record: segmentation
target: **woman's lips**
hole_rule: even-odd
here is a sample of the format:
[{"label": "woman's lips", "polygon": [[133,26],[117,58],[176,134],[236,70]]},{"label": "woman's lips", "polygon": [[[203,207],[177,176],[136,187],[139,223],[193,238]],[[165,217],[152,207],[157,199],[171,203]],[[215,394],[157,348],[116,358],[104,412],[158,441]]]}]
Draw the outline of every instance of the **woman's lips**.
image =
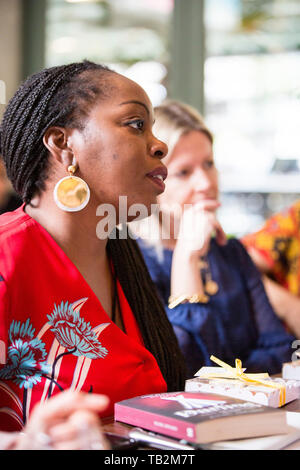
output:
[{"label": "woman's lips", "polygon": [[167,176],[167,168],[163,166],[161,166],[154,169],[154,170],[148,173],[147,174],[146,176],[159,188],[160,188],[162,192],[164,191],[165,187],[164,179],[165,180]]},{"label": "woman's lips", "polygon": [[147,175],[147,176],[153,183],[154,184],[163,192],[165,189],[165,185],[164,180],[157,176],[155,177]]}]

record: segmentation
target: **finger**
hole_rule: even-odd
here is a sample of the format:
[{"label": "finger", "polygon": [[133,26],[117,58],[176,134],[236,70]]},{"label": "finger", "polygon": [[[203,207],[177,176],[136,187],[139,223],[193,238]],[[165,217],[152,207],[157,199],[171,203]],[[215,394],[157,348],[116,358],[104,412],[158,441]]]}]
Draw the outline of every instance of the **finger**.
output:
[{"label": "finger", "polygon": [[38,429],[36,429],[35,432],[31,431],[26,431],[26,433],[22,432],[17,444],[16,450],[49,450],[52,448],[51,445],[52,442],[50,437],[45,433]]},{"label": "finger", "polygon": [[216,240],[219,245],[226,245],[227,243],[227,236],[222,227],[219,223],[218,223],[215,229],[216,231]]},{"label": "finger", "polygon": [[100,421],[97,415],[90,411],[80,410],[73,413],[68,420],[67,423],[63,423],[54,427],[49,430],[49,435],[52,439],[53,447],[59,449],[108,449],[109,445],[102,432],[101,431]]},{"label": "finger", "polygon": [[64,440],[68,441],[69,440],[75,439],[78,434],[82,432],[88,432],[93,429],[96,430],[100,429],[100,420],[97,415],[93,412],[84,410],[76,411],[68,418],[62,421],[57,424],[53,425],[48,431],[49,436],[55,441]]},{"label": "finger", "polygon": [[60,393],[49,400],[46,403],[40,404],[34,409],[31,418],[31,424],[42,419],[45,426],[55,420],[65,418],[75,411],[81,409],[91,410],[97,412],[103,411],[107,406],[109,402],[109,398],[103,395],[82,393],[82,392],[65,391]]}]

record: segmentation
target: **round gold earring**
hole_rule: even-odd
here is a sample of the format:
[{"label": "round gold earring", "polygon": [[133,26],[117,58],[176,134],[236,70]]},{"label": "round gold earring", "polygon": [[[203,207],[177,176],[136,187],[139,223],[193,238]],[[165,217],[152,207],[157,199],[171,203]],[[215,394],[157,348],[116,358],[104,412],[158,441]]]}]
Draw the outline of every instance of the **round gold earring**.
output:
[{"label": "round gold earring", "polygon": [[73,164],[68,167],[69,176],[67,176],[58,181],[54,189],[53,193],[55,202],[58,207],[63,210],[69,212],[74,212],[82,210],[88,204],[90,197],[90,191],[88,186],[86,182],[82,179],[74,175],[77,168],[77,166]]}]

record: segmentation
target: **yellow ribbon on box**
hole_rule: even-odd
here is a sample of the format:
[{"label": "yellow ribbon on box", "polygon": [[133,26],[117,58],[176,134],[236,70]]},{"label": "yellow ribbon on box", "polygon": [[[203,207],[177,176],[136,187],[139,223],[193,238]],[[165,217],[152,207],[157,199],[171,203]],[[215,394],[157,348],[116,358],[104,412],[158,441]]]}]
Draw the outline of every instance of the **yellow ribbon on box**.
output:
[{"label": "yellow ribbon on box", "polygon": [[235,359],[235,368],[224,362],[212,355],[210,358],[211,360],[229,372],[229,374],[212,373],[201,375],[201,377],[206,378],[222,378],[237,379],[255,385],[261,385],[272,388],[280,390],[279,399],[279,405],[280,407],[284,405],[286,401],[286,389],[285,384],[266,381],[265,379],[271,379],[268,373],[249,374],[245,374],[242,369],[242,363],[240,359]]}]

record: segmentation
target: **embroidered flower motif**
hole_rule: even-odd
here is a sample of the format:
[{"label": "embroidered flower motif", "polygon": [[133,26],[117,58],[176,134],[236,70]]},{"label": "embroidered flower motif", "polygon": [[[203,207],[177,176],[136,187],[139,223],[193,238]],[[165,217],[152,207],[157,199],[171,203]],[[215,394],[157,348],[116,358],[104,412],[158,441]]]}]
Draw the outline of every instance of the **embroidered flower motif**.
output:
[{"label": "embroidered flower motif", "polygon": [[78,310],[74,310],[72,304],[62,302],[59,306],[54,305],[53,313],[47,316],[47,317],[51,326],[52,326],[51,330],[54,334],[58,342],[65,348],[70,351],[70,349],[75,356],[80,356],[82,355],[91,359],[103,358],[107,355],[108,351],[105,347],[102,346],[97,337],[90,324],[81,318]]},{"label": "embroidered flower motif", "polygon": [[8,348],[8,357],[7,364],[0,371],[0,378],[7,380],[11,380],[20,386],[20,388],[28,389],[33,387],[37,383],[41,381],[41,377],[49,372],[50,368],[45,360],[46,356],[45,344],[39,339],[34,337],[35,330],[30,323],[29,319],[24,323],[13,321],[10,326],[9,333],[10,344]]}]

